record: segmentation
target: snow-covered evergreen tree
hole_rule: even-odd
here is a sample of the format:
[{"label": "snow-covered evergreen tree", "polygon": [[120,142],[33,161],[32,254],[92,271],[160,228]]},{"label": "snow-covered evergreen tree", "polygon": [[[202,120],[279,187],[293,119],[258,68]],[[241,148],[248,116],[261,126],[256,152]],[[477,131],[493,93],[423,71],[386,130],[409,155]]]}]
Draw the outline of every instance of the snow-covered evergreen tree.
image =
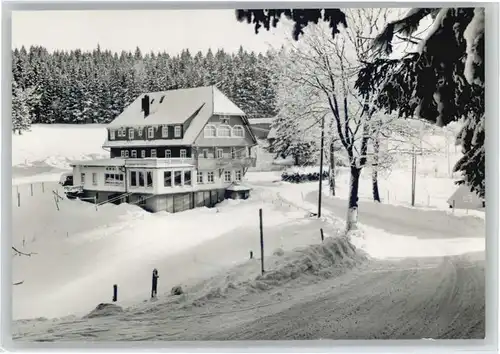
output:
[{"label": "snow-covered evergreen tree", "polygon": [[34,93],[34,89],[32,88],[23,89],[19,87],[16,81],[12,80],[12,129],[14,133],[22,134],[23,131],[29,131],[31,124],[31,116],[30,112],[29,101],[33,99]]}]

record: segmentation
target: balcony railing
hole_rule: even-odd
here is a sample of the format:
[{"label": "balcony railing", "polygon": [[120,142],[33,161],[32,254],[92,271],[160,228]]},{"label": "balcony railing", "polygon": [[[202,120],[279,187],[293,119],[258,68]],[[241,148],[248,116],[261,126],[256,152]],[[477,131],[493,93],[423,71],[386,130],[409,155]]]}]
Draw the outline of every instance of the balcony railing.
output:
[{"label": "balcony railing", "polygon": [[232,158],[228,157],[218,158],[204,158],[200,157],[198,160],[198,168],[204,170],[212,170],[229,167],[239,169],[237,168],[243,169],[241,168],[255,167],[256,163],[256,157],[240,157]]},{"label": "balcony railing", "polygon": [[168,167],[176,165],[183,165],[185,164],[194,165],[194,158],[187,157],[185,158],[129,158],[125,160],[125,166],[128,167]]}]

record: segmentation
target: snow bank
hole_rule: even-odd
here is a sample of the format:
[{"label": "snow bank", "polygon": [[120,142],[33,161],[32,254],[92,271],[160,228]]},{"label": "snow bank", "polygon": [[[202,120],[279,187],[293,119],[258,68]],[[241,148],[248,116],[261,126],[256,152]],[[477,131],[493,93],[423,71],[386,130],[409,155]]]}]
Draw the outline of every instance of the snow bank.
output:
[{"label": "snow bank", "polygon": [[266,273],[260,275],[260,260],[252,260],[232,268],[225,273],[207,280],[187,290],[192,296],[186,296],[182,299],[183,307],[196,306],[203,306],[211,300],[223,298],[235,293],[239,294],[240,298],[246,294],[268,290],[272,288],[281,287],[293,280],[304,282],[313,282],[323,279],[337,276],[367,260],[366,254],[354,246],[347,237],[341,235],[340,229],[333,234],[326,238],[324,242],[294,249],[294,250],[277,255],[266,257],[265,262]]},{"label": "snow bank", "polygon": [[192,278],[203,277],[235,262],[248,259],[249,250],[258,250],[258,209],[263,208],[266,239],[272,250],[276,247],[288,248],[296,244],[305,245],[320,238],[316,235],[320,226],[314,226],[315,238],[295,234],[287,241],[280,238],[280,232],[289,225],[299,230],[302,225],[293,223],[304,219],[304,212],[273,205],[258,188],[248,200],[226,201],[214,208],[200,208],[176,214],[160,213],[150,214],[136,206],[125,204],[118,206],[105,204],[96,211],[94,205],[76,200],[64,200],[60,202],[60,210],[56,209],[50,188],[47,184],[44,194],[38,187],[32,197],[28,186],[21,187],[22,199],[21,208],[13,207],[14,244],[22,251],[38,253],[32,257],[15,257],[13,263],[13,276],[16,281],[24,280],[24,284],[14,288],[14,318],[55,317],[86,313],[97,304],[111,300],[112,284],[118,284],[120,306],[128,305],[148,297],[151,284],[150,274],[153,268],[158,268],[161,274],[160,288],[171,287]]}]

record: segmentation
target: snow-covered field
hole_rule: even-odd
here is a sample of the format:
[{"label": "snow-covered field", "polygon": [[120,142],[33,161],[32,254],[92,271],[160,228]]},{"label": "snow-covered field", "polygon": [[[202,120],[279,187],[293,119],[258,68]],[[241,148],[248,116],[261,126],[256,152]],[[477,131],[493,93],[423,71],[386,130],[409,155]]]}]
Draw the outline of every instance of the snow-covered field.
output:
[{"label": "snow-covered field", "polygon": [[[257,259],[260,251],[259,238],[258,209],[263,208],[266,263],[270,270],[295,264],[294,274],[302,272],[303,257],[291,252],[297,248],[321,243],[319,229],[323,227],[326,237],[343,235],[343,217],[325,209],[321,220],[309,217],[309,211],[316,211],[317,206],[305,200],[309,192],[317,191],[318,183],[292,184],[280,182],[280,172],[248,172],[246,182],[255,187],[248,201],[225,201],[216,208],[201,208],[177,214],[158,213],[150,214],[135,206],[125,205],[104,205],[96,211],[94,205],[78,201],[62,200],[57,211],[51,191],[57,188],[58,173],[36,173],[40,164],[66,170],[68,161],[106,155],[101,148],[105,133],[104,127],[84,127],[35,126],[30,133],[13,137],[13,165],[29,166],[33,176],[13,176],[13,245],[23,252],[36,252],[32,257],[13,256],[13,280],[25,282],[13,288],[14,318],[55,317],[86,314],[98,304],[111,301],[113,284],[118,284],[119,306],[141,306],[142,301],[149,298],[151,270],[156,267],[160,273],[160,294],[169,293],[171,286],[180,285],[204,296],[227,288],[232,283],[255,279],[259,270],[258,260],[249,261],[250,250]],[[369,256],[378,259],[456,255],[476,251],[484,251],[484,238],[473,235],[456,239],[449,235],[440,239],[426,239],[393,234],[363,224],[359,231],[352,235],[351,242]],[[417,206],[423,209],[449,210],[446,201],[456,187],[447,175],[448,156],[442,154],[419,158],[417,185]],[[400,167],[380,176],[381,199],[404,208],[410,201],[410,172],[402,158]],[[361,174],[360,199],[367,201],[371,198],[371,177],[368,169]],[[337,178],[337,198],[347,198],[348,172],[341,170]],[[324,262],[321,257],[309,255],[307,259],[320,262]],[[351,268],[358,261],[358,256],[351,255],[355,262],[347,262]],[[17,190],[21,194],[21,207],[17,206]],[[31,185],[26,183],[34,183],[34,193],[31,197]],[[273,254],[280,254],[285,251],[285,258]]]}]

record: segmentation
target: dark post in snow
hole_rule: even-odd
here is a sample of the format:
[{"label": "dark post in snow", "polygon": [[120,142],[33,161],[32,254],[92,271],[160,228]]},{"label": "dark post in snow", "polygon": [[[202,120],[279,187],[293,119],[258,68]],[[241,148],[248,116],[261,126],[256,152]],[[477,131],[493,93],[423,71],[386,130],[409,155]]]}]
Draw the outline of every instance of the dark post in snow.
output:
[{"label": "dark post in snow", "polygon": [[32,197],[33,195],[33,184],[30,184],[31,194]]},{"label": "dark post in snow", "polygon": [[324,233],[322,228],[320,228],[321,238],[322,243],[324,240]]},{"label": "dark post in snow", "polygon": [[113,296],[112,301],[115,302],[117,301],[118,288],[116,283],[115,285],[114,283],[113,288]]},{"label": "dark post in snow", "polygon": [[152,283],[151,298],[155,298],[157,295],[157,286],[159,275],[158,276],[158,271],[155,267],[153,270],[152,277]]},{"label": "dark post in snow", "polygon": [[42,187],[42,191],[44,194],[44,182],[41,183]]},{"label": "dark post in snow", "polygon": [[412,187],[411,194],[411,205],[414,206],[415,204],[415,199],[416,179],[416,156],[415,149],[413,146],[412,161],[412,184],[411,189]]},{"label": "dark post in snow", "polygon": [[20,203],[21,205],[20,200],[20,193],[19,192],[17,193],[18,207],[20,207]]},{"label": "dark post in snow", "polygon": [[253,251],[250,251],[250,259],[253,259]]},{"label": "dark post in snow", "polygon": [[325,115],[323,115],[322,120],[321,136],[320,149],[320,171],[319,186],[318,207],[318,218],[322,217],[321,216],[322,191],[323,173],[323,165],[324,145],[324,133]]},{"label": "dark post in snow", "polygon": [[263,220],[262,209],[259,209],[260,228],[260,238],[261,256],[261,274],[263,275],[265,271],[264,268],[264,248],[263,229]]}]

